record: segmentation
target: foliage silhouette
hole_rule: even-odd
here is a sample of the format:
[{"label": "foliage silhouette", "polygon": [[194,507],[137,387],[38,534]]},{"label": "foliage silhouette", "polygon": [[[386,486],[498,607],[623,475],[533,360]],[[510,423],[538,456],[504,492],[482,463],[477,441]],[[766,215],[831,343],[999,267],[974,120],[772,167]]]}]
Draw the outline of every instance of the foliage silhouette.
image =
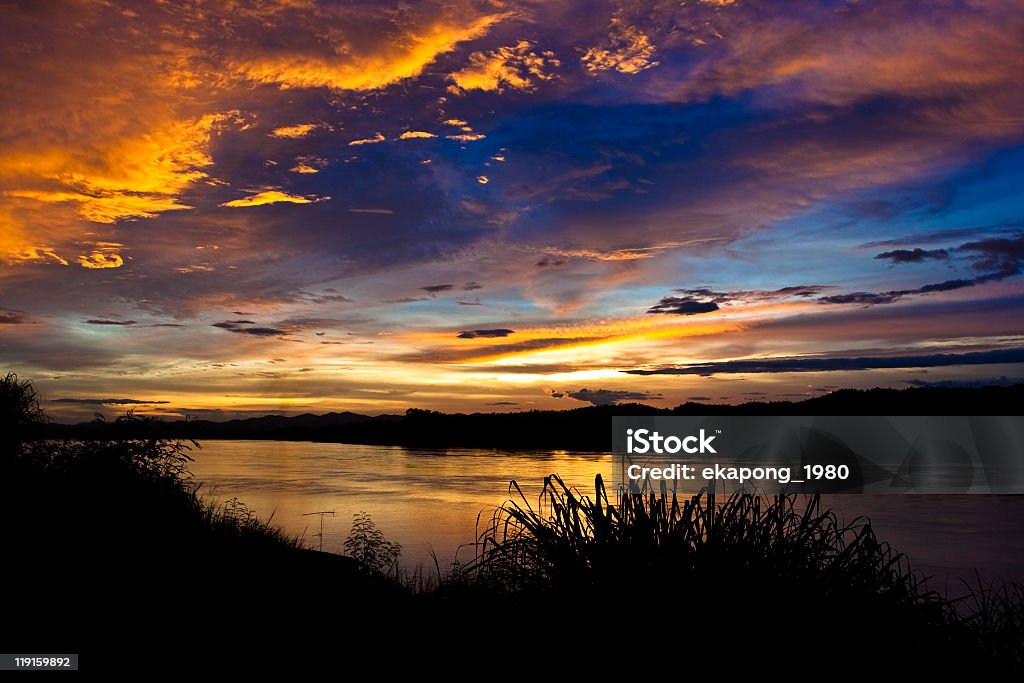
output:
[{"label": "foliage silhouette", "polygon": [[38,394],[30,380],[20,380],[15,373],[7,373],[0,381],[0,457],[10,457],[25,440],[35,435],[36,429],[47,421],[40,406]]},{"label": "foliage silhouette", "polygon": [[371,573],[387,575],[393,570],[397,570],[397,561],[402,549],[400,544],[387,540],[382,532],[376,527],[369,514],[361,511],[354,514],[351,531],[343,545],[346,554],[359,562],[360,566]]}]

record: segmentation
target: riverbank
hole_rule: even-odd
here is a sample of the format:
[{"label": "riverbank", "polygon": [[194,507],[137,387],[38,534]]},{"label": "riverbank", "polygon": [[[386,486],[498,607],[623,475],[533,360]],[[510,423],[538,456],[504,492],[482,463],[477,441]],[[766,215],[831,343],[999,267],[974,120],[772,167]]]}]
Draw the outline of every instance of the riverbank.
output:
[{"label": "riverbank", "polygon": [[[915,670],[1013,671],[1012,631],[1020,626],[1020,593],[985,593],[986,609],[965,615],[917,582],[905,559],[876,541],[869,527],[837,527],[827,511],[746,497],[713,505],[701,500],[648,499],[616,507],[604,497],[583,497],[549,480],[540,514],[531,513],[525,500],[500,512],[486,540],[490,552],[460,569],[384,576],[344,556],[310,550],[250,513],[239,501],[211,508],[188,483],[174,442],[116,441],[32,451],[6,463],[2,512],[5,537],[18,539],[18,553],[7,560],[7,614],[19,628],[7,641],[16,651],[45,650],[102,653],[102,657],[167,656],[183,646],[226,648],[252,656],[265,638],[287,651],[302,652],[309,643],[325,643],[324,624],[342,622],[351,642],[376,648],[400,633],[411,633],[417,644],[468,652],[487,629],[521,629],[524,638],[538,628],[598,629],[653,617],[665,624],[663,634],[651,638],[680,637],[696,626],[709,637],[695,636],[704,655],[720,655],[739,645],[760,656],[789,652],[798,641],[807,665],[828,663],[837,643],[871,645],[872,658],[893,657],[909,648],[917,655]],[[436,624],[444,624],[444,642],[436,643]]]}]

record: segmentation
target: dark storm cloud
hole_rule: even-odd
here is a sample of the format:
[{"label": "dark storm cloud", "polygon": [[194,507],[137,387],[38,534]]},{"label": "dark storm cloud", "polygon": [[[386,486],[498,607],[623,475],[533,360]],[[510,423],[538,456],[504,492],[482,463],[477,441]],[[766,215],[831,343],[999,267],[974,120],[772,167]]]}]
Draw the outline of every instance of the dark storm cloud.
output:
[{"label": "dark storm cloud", "polygon": [[698,375],[703,376],[728,373],[761,373],[814,372],[906,368],[911,368],[1018,363],[1024,362],[1024,348],[1014,348],[956,354],[933,354],[884,357],[786,357],[715,362],[668,368],[627,370],[622,372],[637,375]]},{"label": "dark storm cloud", "polygon": [[476,282],[467,282],[462,286],[463,291],[472,291],[482,289],[484,286]]},{"label": "dark storm cloud", "polygon": [[719,310],[718,304],[712,301],[702,302],[690,297],[663,297],[658,303],[646,311],[650,314],[662,314],[693,315],[712,312]]},{"label": "dark storm cloud", "polygon": [[225,321],[211,324],[211,326],[235,333],[257,336],[279,336],[289,334],[286,330],[268,327],[249,327],[248,325],[256,324],[251,321],[241,320],[243,321]]},{"label": "dark storm cloud", "polygon": [[129,326],[136,325],[138,321],[132,320],[122,321],[103,319],[90,319],[83,321],[89,324],[93,325],[120,326]]},{"label": "dark storm cloud", "polygon": [[708,401],[712,400],[711,397],[705,396],[688,396],[686,401]]},{"label": "dark storm cloud", "polygon": [[518,402],[510,401],[499,401],[495,402],[484,403],[485,405],[492,406],[515,406],[520,404]]},{"label": "dark storm cloud", "polygon": [[911,250],[901,249],[884,252],[878,254],[873,258],[881,260],[888,260],[894,264],[901,263],[918,263],[930,260],[947,260],[949,257],[949,252],[944,249],[924,250],[926,249],[916,248]]},{"label": "dark storm cloud", "polygon": [[503,328],[495,329],[468,330],[460,332],[456,338],[466,339],[487,338],[497,338],[506,337],[514,333],[514,330]]},{"label": "dark storm cloud", "polygon": [[158,400],[142,400],[127,398],[77,398],[65,397],[51,400],[55,403],[64,403],[88,405],[149,405],[168,404],[168,401]]},{"label": "dark storm cloud", "polygon": [[[594,405],[615,405],[626,401],[661,400],[662,396],[654,393],[604,389],[592,390],[583,388],[577,391],[564,392],[566,396],[579,401],[588,402]],[[551,396],[557,396],[553,392]]]}]

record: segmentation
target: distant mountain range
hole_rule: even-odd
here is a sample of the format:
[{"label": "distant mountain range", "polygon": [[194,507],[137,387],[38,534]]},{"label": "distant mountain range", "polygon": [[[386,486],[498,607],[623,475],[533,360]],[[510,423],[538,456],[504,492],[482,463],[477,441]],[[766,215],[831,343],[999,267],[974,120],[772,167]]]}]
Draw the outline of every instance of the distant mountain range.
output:
[{"label": "distant mountain range", "polygon": [[[159,426],[169,434],[183,438],[229,439],[263,439],[288,440],[280,435],[287,433],[312,432],[351,425],[377,422],[388,423],[400,422],[405,418],[400,415],[368,416],[347,411],[339,413],[335,412],[318,415],[307,413],[294,416],[270,415],[224,421],[198,420],[191,419],[162,422]],[[46,437],[103,438],[114,428],[113,422],[91,421],[71,425],[63,424],[51,424],[46,427]]]},{"label": "distant mountain range", "polygon": [[[843,390],[798,402],[752,402],[739,405],[723,405],[689,402],[671,409],[632,404],[584,407],[565,411],[527,411],[511,413],[449,414],[410,408],[405,415],[368,416],[350,412],[288,416],[274,415],[218,422],[203,420],[184,420],[151,424],[145,435],[170,438],[287,440],[395,445],[442,448],[455,447],[608,451],[612,415],[631,415],[1021,415],[1024,408],[1024,384],[1006,387]],[[124,425],[114,422],[90,422],[73,425],[49,424],[38,435],[44,438],[102,439],[123,436]]]}]

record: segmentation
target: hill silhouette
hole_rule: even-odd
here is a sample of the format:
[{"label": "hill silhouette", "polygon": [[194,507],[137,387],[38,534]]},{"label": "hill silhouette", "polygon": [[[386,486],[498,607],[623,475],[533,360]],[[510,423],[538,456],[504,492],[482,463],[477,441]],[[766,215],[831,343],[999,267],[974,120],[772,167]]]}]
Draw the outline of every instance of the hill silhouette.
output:
[{"label": "hill silhouette", "polygon": [[[204,420],[183,420],[159,423],[157,430],[165,438],[293,440],[441,448],[492,448],[597,451],[608,451],[612,416],[785,415],[827,416],[854,415],[997,415],[1018,414],[1024,402],[1024,384],[1005,387],[954,388],[936,387],[897,389],[843,390],[797,402],[751,402],[735,405],[688,402],[673,408],[659,408],[637,403],[585,407],[560,411],[527,411],[511,413],[447,413],[411,408],[403,415],[368,416],[350,412],[291,416],[274,415],[219,422]],[[112,423],[92,422],[73,425],[50,424],[41,428],[36,435],[46,438],[104,439],[111,437]]]}]

